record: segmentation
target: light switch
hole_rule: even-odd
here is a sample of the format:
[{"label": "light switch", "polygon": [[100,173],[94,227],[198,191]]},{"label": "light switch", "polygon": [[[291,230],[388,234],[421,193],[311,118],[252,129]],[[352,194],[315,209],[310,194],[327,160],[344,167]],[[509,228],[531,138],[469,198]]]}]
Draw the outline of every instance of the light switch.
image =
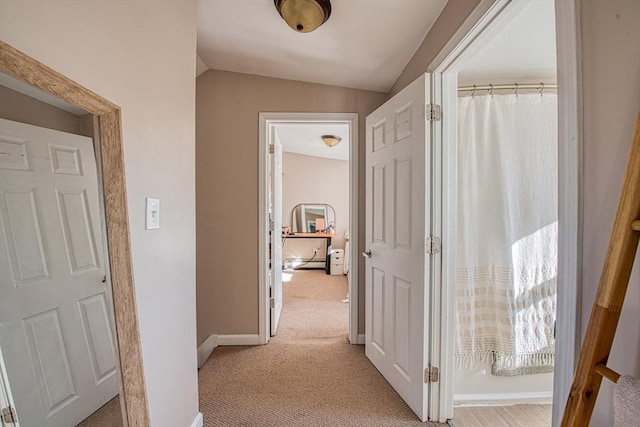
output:
[{"label": "light switch", "polygon": [[159,211],[160,207],[160,203],[159,199],[146,198],[146,230],[155,229],[159,229],[160,225],[159,226],[160,213]]}]

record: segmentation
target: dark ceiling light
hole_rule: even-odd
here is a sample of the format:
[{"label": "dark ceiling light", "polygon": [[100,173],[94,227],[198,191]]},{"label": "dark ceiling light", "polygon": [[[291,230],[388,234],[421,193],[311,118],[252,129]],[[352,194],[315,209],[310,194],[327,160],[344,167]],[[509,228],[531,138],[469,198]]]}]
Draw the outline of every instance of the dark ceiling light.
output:
[{"label": "dark ceiling light", "polygon": [[294,30],[301,33],[308,33],[316,29],[329,19],[331,12],[331,4],[329,0],[274,0],[275,6],[281,16],[288,25]]},{"label": "dark ceiling light", "polygon": [[342,138],[338,136],[334,135],[322,135],[321,138],[326,145],[330,147],[334,147],[340,143]]}]

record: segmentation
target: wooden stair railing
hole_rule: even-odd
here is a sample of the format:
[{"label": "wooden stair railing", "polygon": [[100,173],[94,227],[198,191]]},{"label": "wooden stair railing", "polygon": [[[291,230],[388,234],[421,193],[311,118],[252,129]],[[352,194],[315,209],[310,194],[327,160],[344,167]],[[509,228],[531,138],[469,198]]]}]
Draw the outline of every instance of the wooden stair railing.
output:
[{"label": "wooden stair railing", "polygon": [[606,366],[608,360],[621,312],[640,238],[640,112],[636,121],[634,136],[624,181],[602,273],[572,385],[566,404],[561,424],[562,427],[585,427],[589,424],[603,377],[616,383],[621,375]]}]

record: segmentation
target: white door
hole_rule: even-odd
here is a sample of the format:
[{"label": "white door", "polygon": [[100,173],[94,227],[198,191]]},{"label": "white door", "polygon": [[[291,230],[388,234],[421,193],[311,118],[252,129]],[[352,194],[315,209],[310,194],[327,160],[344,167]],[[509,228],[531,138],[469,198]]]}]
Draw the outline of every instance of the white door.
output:
[{"label": "white door", "polygon": [[0,344],[19,421],[21,426],[74,426],[118,393],[114,346],[109,313],[100,222],[96,163],[91,139],[0,119]]},{"label": "white door", "polygon": [[366,312],[366,355],[422,421],[428,418],[428,386],[423,378],[428,359],[428,288],[429,266],[426,262],[425,242],[430,221],[430,210],[425,207],[430,200],[428,181],[430,177],[430,140],[424,108],[429,98],[429,75],[423,75],[367,117],[366,122],[366,251],[363,255],[367,256],[365,274]]},{"label": "white door", "polygon": [[270,286],[270,294],[272,301],[270,305],[271,317],[271,336],[276,335],[283,304],[282,287],[282,145],[275,131],[275,127],[271,127],[270,132],[271,142],[273,150],[270,149],[270,205],[271,219],[273,226],[271,233]]}]

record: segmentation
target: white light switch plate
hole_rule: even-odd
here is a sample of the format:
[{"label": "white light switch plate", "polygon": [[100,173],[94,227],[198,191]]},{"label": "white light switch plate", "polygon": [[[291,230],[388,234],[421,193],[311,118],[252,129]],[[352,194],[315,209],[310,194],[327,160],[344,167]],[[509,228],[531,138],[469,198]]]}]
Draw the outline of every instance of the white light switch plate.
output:
[{"label": "white light switch plate", "polygon": [[146,222],[145,227],[147,230],[156,229],[160,229],[160,200],[158,199],[146,198]]}]

